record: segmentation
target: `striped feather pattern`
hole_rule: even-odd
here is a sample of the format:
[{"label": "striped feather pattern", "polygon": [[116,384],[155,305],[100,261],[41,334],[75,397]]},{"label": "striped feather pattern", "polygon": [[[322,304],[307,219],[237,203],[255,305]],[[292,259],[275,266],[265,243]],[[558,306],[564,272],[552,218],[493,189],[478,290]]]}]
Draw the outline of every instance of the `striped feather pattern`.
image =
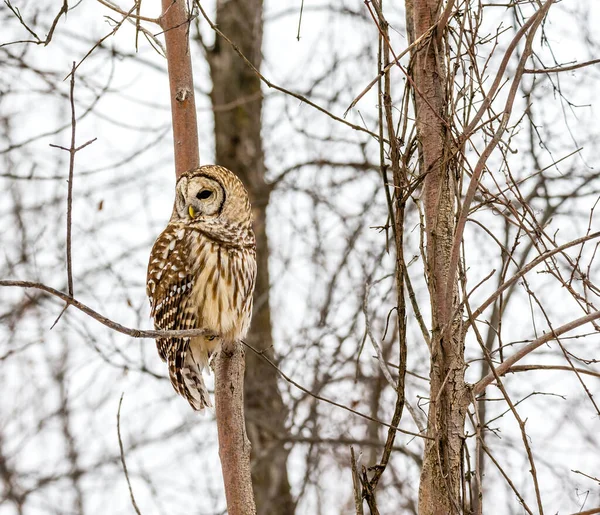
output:
[{"label": "striped feather pattern", "polygon": [[[237,340],[244,338],[249,328],[252,309],[252,297],[256,273],[255,243],[249,217],[242,223],[232,223],[219,217],[198,221],[180,221],[175,216],[154,243],[150,258],[147,280],[147,292],[150,299],[151,313],[156,329],[204,329],[210,331],[209,335],[190,338],[167,338],[157,339],[158,353],[168,364],[170,380],[175,390],[186,399],[196,411],[212,405],[202,377],[202,371],[207,368],[211,353],[217,349],[222,339]],[[248,211],[247,195],[244,191]]]}]

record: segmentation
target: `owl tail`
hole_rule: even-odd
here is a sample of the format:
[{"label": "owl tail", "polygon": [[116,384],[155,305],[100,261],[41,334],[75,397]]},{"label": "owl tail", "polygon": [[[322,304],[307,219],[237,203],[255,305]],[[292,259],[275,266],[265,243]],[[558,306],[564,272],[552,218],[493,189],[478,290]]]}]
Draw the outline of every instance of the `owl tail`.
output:
[{"label": "owl tail", "polygon": [[176,391],[186,399],[194,410],[201,411],[208,407],[212,407],[209,393],[206,388],[202,374],[203,369],[208,367],[208,356],[206,352],[194,352],[194,348],[188,344],[183,352],[177,353],[180,361],[176,359],[172,366],[169,367],[171,381]]}]

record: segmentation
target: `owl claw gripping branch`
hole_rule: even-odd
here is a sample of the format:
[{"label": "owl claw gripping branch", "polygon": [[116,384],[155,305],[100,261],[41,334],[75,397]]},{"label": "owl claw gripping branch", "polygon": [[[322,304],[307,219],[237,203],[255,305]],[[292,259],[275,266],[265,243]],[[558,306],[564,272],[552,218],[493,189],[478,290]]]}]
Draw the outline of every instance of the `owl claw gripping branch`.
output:
[{"label": "owl claw gripping branch", "polygon": [[170,379],[175,390],[186,399],[196,411],[212,405],[202,377],[203,368],[208,368],[209,359],[219,348],[222,340],[235,341],[245,337],[249,327],[252,309],[252,298],[256,274],[255,238],[252,229],[252,217],[248,194],[240,180],[230,170],[214,165],[207,165],[181,175],[176,186],[176,196],[172,216],[167,226],[157,239],[151,251],[147,277],[147,291],[156,330],[204,329],[208,332],[204,336],[157,339],[157,348],[162,359],[168,363]]}]

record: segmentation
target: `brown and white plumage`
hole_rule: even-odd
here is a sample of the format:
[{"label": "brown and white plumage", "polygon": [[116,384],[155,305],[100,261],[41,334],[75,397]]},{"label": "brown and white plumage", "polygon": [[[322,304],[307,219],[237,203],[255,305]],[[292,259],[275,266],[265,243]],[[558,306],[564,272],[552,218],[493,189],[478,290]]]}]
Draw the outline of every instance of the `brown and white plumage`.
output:
[{"label": "brown and white plumage", "polygon": [[171,382],[176,391],[185,398],[196,411],[212,405],[201,374],[212,352],[217,351],[222,339],[233,341],[245,338],[249,327],[256,272],[255,239],[253,234],[251,209],[247,193],[242,183],[231,171],[217,165],[207,165],[183,174],[177,182],[175,204],[170,221],[153,246],[148,267],[147,290],[151,306],[151,312],[156,329],[204,329],[210,332],[206,336],[156,339],[159,354],[168,364]]}]

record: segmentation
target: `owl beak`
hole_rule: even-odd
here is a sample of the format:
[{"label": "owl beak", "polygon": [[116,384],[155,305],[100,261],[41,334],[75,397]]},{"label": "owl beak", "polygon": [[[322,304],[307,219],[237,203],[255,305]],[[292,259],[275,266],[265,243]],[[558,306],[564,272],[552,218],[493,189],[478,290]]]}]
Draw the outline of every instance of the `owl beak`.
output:
[{"label": "owl beak", "polygon": [[189,214],[192,219],[195,218],[196,214],[196,213],[193,207],[191,206],[189,206],[188,210]]}]

